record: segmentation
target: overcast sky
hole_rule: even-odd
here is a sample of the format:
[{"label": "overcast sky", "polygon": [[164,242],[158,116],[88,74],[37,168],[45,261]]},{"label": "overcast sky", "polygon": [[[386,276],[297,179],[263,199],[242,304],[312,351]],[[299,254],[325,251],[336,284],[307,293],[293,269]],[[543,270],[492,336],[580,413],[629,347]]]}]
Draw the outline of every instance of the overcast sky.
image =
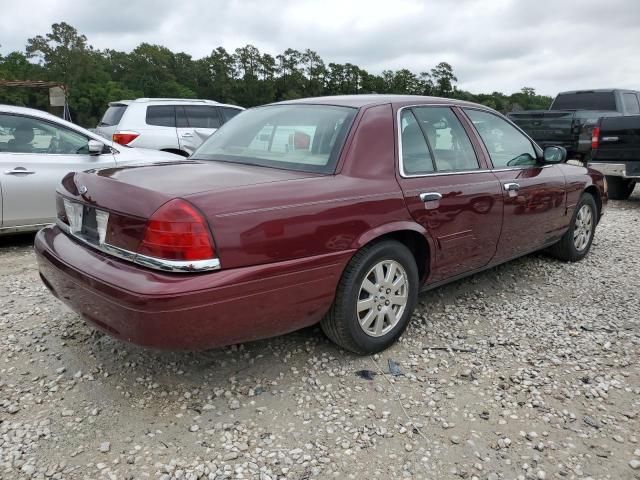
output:
[{"label": "overcast sky", "polygon": [[3,0],[0,18],[0,53],[24,49],[28,37],[49,32],[51,23],[65,21],[86,35],[94,47],[129,51],[141,42],[161,44],[175,51],[184,51],[199,59],[219,45],[229,50],[251,43],[264,52],[276,55],[289,47],[301,50],[309,48],[318,52],[326,62],[353,63],[375,74],[387,69],[408,68],[417,73],[429,69],[440,61],[451,63],[459,80],[458,87],[476,93],[498,91],[511,93],[525,86],[535,87],[538,92],[553,95],[559,90],[613,87],[640,89],[640,0],[386,0],[256,0],[229,1],[207,0],[106,0],[101,1],[41,0]]}]

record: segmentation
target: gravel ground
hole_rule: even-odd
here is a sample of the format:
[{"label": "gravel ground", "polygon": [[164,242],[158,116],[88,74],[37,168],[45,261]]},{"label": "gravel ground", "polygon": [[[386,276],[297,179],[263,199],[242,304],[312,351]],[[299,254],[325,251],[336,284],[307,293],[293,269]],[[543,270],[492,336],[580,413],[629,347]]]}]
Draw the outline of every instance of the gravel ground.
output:
[{"label": "gravel ground", "polygon": [[563,264],[539,253],[423,295],[410,328],[397,345],[375,357],[357,357],[335,348],[316,327],[278,338],[201,353],[168,353],[139,349],[94,332],[46,291],[39,281],[30,236],[0,239],[0,478],[111,479],[325,478],[532,479],[640,479],[640,246],[640,194],[627,202],[611,202],[589,257],[577,264]]}]

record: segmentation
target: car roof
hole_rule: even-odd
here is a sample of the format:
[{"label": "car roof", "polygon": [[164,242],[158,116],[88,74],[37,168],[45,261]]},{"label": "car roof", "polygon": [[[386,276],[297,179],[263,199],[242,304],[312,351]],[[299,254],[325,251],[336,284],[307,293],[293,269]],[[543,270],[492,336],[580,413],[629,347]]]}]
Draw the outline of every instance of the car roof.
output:
[{"label": "car roof", "polygon": [[289,100],[273,104],[314,104],[340,106],[359,108],[387,104],[437,104],[479,106],[478,104],[450,98],[426,96],[412,95],[376,94],[363,94],[359,95],[344,95],[317,97]]},{"label": "car roof", "polygon": [[200,104],[221,106],[241,109],[245,108],[236,105],[226,104],[218,102],[214,100],[202,99],[169,98],[149,98],[145,97],[132,100],[123,100],[111,102],[110,101],[109,106],[127,105],[136,104]]},{"label": "car roof", "polygon": [[625,89],[615,88],[603,88],[599,89],[584,89],[568,91],[559,92],[558,95],[570,94],[589,93],[611,93],[615,92],[632,93],[640,93],[636,90]]}]

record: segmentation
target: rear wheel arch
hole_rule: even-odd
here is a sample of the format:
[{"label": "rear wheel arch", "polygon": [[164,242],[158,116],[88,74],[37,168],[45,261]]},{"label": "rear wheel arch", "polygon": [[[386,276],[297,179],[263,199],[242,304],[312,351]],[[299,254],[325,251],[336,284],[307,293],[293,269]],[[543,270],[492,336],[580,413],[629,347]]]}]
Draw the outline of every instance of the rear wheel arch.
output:
[{"label": "rear wheel arch", "polygon": [[363,248],[385,240],[395,240],[407,247],[414,256],[418,270],[420,282],[425,280],[430,270],[430,266],[433,260],[432,253],[435,251],[431,240],[426,231],[422,229],[419,225],[408,222],[402,224],[385,228],[369,232],[360,238],[356,245],[358,251]]},{"label": "rear wheel arch", "polygon": [[596,204],[597,210],[597,215],[599,219],[600,214],[602,211],[602,200],[600,196],[600,193],[595,185],[589,185],[589,186],[585,188],[584,192],[593,196]]}]

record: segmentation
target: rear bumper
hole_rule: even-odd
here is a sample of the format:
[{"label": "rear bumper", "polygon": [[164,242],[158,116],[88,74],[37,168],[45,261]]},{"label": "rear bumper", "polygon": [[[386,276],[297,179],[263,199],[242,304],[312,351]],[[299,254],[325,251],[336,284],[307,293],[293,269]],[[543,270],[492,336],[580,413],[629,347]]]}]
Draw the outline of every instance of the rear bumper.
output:
[{"label": "rear bumper", "polygon": [[617,162],[613,163],[603,162],[589,162],[588,167],[592,168],[607,176],[613,176],[632,179],[640,179],[640,162]]},{"label": "rear bumper", "polygon": [[100,330],[122,340],[144,346],[173,350],[199,350],[279,335],[316,323],[328,310],[333,300],[335,289],[343,270],[351,255],[350,251],[264,265],[196,274],[158,272],[114,258],[80,244],[66,235],[56,225],[41,230],[36,237],[35,246],[41,278],[52,293]]}]

